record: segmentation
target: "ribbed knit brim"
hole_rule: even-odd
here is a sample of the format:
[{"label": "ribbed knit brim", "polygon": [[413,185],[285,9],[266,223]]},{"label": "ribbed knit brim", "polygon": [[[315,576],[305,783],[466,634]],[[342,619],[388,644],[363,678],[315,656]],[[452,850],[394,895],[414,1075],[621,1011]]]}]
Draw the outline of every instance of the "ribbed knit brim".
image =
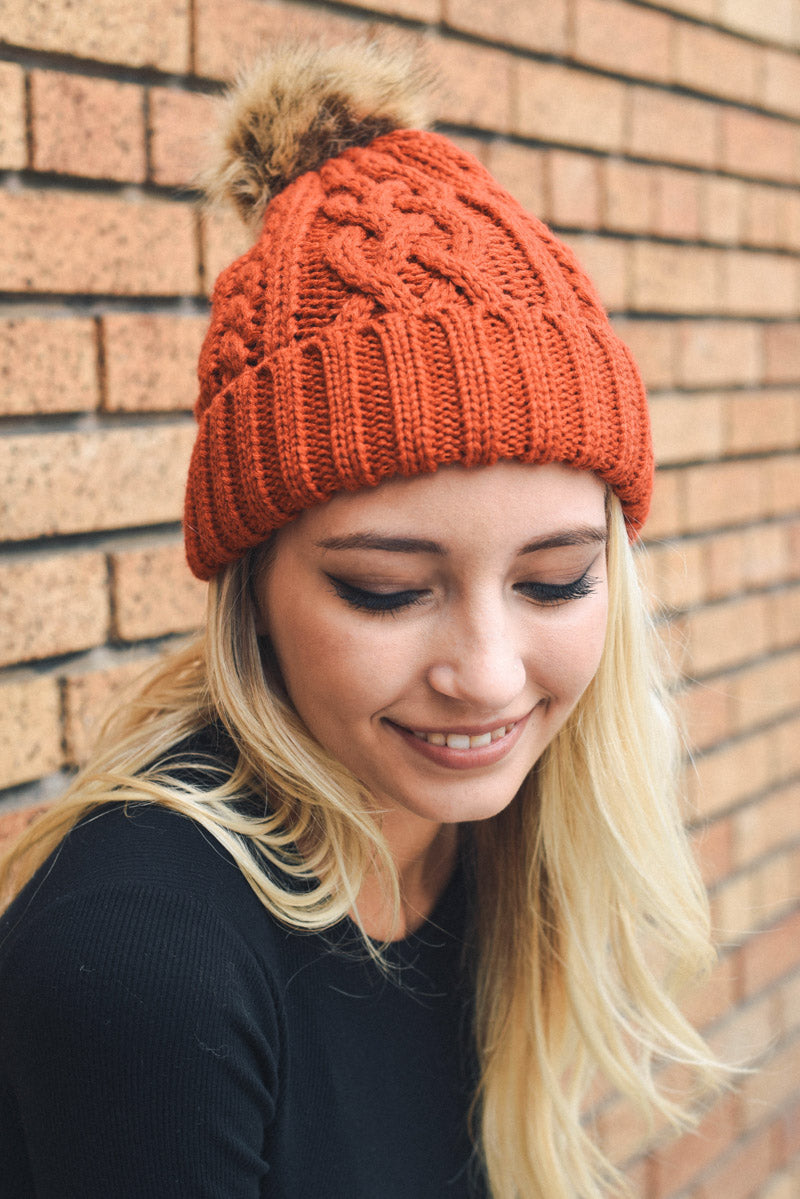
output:
[{"label": "ribbed knit brim", "polygon": [[185,517],[186,552],[193,573],[206,580],[304,510],[337,494],[458,462],[471,468],[509,458],[532,463],[559,462],[595,472],[619,495],[632,533],[642,525],[649,505],[653,466],[645,392],[629,351],[616,335],[573,254],[499,188],[480,164],[439,136],[401,130],[301,178],[271,204],[260,243],[220,278],[200,370],[203,387],[197,407],[199,430],[189,473]]}]

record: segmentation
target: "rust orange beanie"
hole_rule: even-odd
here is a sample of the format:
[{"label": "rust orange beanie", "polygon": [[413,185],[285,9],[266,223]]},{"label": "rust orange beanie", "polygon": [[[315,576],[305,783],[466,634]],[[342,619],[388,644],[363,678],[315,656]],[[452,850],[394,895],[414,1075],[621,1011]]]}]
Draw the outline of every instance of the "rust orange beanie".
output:
[{"label": "rust orange beanie", "polygon": [[224,186],[261,227],[255,245],[220,275],[213,294],[212,318],[199,361],[198,433],[189,471],[185,511],[186,555],[193,573],[205,580],[303,511],[341,491],[374,486],[386,479],[432,471],[442,464],[484,465],[508,458],[531,463],[560,462],[597,473],[620,498],[633,536],[648,512],[653,465],[645,392],[630,352],[615,334],[592,285],[570,250],[505,192],[477,160],[435,132],[393,127],[398,118],[354,111],[340,78],[313,84],[290,63],[289,73],[312,111],[305,125],[290,104],[290,153],[275,163],[275,114],[265,111],[265,74],[270,106],[286,109],[286,90],[274,84],[274,66],[261,67],[254,102],[252,77],[236,98],[233,125],[240,143]]}]

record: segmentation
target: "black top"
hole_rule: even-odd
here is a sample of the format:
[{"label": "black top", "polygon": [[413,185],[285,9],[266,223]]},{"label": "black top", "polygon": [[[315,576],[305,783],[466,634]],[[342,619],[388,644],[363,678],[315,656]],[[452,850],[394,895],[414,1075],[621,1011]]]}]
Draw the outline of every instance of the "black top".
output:
[{"label": "black top", "polygon": [[466,1128],[469,1099],[466,1005],[459,980],[466,891],[460,868],[430,918],[417,933],[389,947],[389,978],[369,960],[349,920],[322,935],[290,931],[267,913],[228,854],[193,821],[156,806],[114,804],[77,825],[0,921],[0,1199],[413,1199],[464,1199],[485,1194],[475,1175]]}]

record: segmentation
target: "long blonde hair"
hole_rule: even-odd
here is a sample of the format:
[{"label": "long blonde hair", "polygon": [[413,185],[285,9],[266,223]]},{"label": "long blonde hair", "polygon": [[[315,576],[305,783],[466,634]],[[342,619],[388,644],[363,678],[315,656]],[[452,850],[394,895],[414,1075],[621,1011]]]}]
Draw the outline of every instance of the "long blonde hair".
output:
[{"label": "long blonde hair", "polygon": [[[720,1073],[711,1053],[680,1012],[672,996],[679,985],[703,972],[712,959],[706,898],[682,828],[677,799],[679,743],[619,502],[609,502],[609,621],[604,651],[597,675],[511,805],[496,818],[469,827],[475,884],[473,945],[474,1035],[480,1079],[472,1110],[477,1146],[494,1199],[598,1199],[625,1187],[583,1125],[580,1106],[596,1071],[641,1111],[680,1127],[691,1122],[697,1099],[713,1090]],[[292,709],[266,659],[256,631],[252,581],[260,560],[257,551],[227,569],[210,585],[206,633],[158,668],[107,728],[90,763],[59,802],[26,832],[0,867],[0,895],[11,896],[33,875],[77,820],[104,802],[151,800],[193,817],[228,850],[268,910],[284,923],[300,929],[324,929],[352,911],[367,872],[378,868],[387,880],[389,900],[398,911],[400,895],[392,860],[359,781],[315,742]],[[175,748],[216,719],[224,725],[238,750],[238,762],[204,787],[186,781],[186,761],[175,759]],[[663,1066],[679,1062],[692,1080],[692,1092],[677,1098],[663,1084]],[[283,888],[273,864],[310,885]],[[231,802],[245,795],[264,798],[263,812]]]}]

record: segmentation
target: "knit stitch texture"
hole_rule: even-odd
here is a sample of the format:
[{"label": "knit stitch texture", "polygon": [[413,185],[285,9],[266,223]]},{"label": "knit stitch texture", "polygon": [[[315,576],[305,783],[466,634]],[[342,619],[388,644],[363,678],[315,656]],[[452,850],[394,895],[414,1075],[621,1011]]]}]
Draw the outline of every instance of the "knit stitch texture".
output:
[{"label": "knit stitch texture", "polygon": [[396,129],[302,174],[269,204],[258,243],[221,274],[214,289],[212,318],[199,363],[200,393],[195,410],[199,428],[188,477],[185,514],[186,553],[193,573],[205,580],[303,511],[343,490],[354,490],[456,463],[471,467],[512,459],[530,463],[560,462],[595,472],[619,495],[633,537],[648,513],[653,464],[645,391],[629,351],[613,331],[600,300],[572,252],[540,221],[525,212],[477,160],[437,133]]}]

